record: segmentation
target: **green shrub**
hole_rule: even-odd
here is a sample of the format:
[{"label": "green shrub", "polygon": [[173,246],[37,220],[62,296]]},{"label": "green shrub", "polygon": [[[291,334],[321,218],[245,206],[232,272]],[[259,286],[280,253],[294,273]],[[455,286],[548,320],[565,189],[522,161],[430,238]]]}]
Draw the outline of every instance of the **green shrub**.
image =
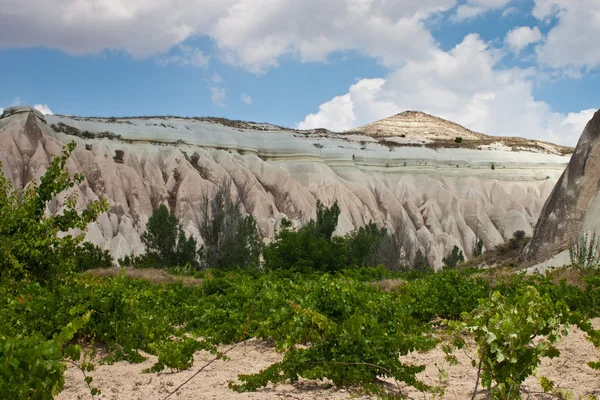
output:
[{"label": "green shrub", "polygon": [[588,233],[582,233],[578,236],[578,240],[574,243],[572,243],[569,249],[571,264],[581,269],[586,269],[590,268],[597,269],[600,264],[600,252],[598,249],[598,241],[595,231],[591,235]]},{"label": "green shrub", "polygon": [[262,241],[254,217],[250,215],[244,215],[242,208],[250,190],[250,185],[246,184],[236,187],[230,179],[225,179],[218,184],[212,193],[204,193],[199,204],[199,209],[195,215],[195,221],[203,240],[203,244],[200,253],[204,268],[213,268],[221,270],[232,270],[236,268],[243,268],[258,267],[262,246]]},{"label": "green shrub", "polygon": [[459,144],[462,143],[463,140],[462,137],[456,137],[455,139],[455,143]]},{"label": "green shrub", "polygon": [[146,253],[141,258],[123,260],[122,266],[132,262],[138,267],[145,266],[151,266],[157,268],[167,268],[177,266],[182,266],[189,264],[196,269],[200,267],[197,243],[193,236],[187,237],[183,231],[176,216],[170,212],[164,204],[161,204],[149,219],[146,226],[146,230],[141,236],[142,243],[145,245]]},{"label": "green shrub", "polygon": [[464,262],[464,256],[462,251],[459,247],[455,245],[449,254],[442,260],[444,264],[445,268],[447,268],[451,269],[456,268],[459,263]]},{"label": "green shrub", "polygon": [[[566,335],[570,313],[565,303],[561,301],[556,303],[547,295],[541,295],[535,287],[529,286],[517,291],[516,295],[509,297],[503,296],[498,292],[494,292],[489,300],[482,300],[477,310],[470,314],[464,313],[462,322],[450,324],[461,331],[471,333],[477,343],[482,385],[489,391],[492,399],[504,399],[520,398],[521,386],[527,377],[532,375],[544,357],[555,358],[561,353],[554,346],[560,337]],[[460,336],[456,343],[461,347],[466,343]]]},{"label": "green shrub", "polygon": [[75,259],[76,257],[75,271],[82,272],[93,269],[114,267],[114,260],[109,251],[100,249],[98,246],[88,242],[84,242],[75,248]]},{"label": "green shrub", "polygon": [[67,274],[75,268],[75,259],[73,255],[83,239],[83,233],[76,236],[68,235],[61,237],[56,234],[77,228],[84,232],[89,223],[95,221],[99,214],[107,210],[108,206],[104,200],[91,202],[82,212],[77,210],[76,194],[72,194],[67,197],[64,210],[61,214],[46,216],[46,205],[59,194],[72,188],[84,179],[81,174],[69,175],[65,168],[67,160],[77,144],[72,142],[63,148],[61,155],[53,158],[46,172],[39,181],[32,182],[22,191],[13,191],[11,184],[0,172],[0,274],[4,276],[9,275],[16,278],[30,277],[41,282],[47,282],[52,279]]}]

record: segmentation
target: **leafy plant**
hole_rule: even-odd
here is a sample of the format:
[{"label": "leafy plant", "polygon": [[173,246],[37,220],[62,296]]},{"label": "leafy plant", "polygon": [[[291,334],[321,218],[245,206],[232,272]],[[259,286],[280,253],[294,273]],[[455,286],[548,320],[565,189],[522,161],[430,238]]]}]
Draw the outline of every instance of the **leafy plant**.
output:
[{"label": "leafy plant", "polygon": [[204,192],[199,205],[199,209],[195,215],[195,221],[204,242],[200,252],[204,266],[208,268],[224,269],[246,268],[259,265],[262,242],[254,217],[243,213],[242,208],[247,198],[250,188],[249,183],[236,187],[230,179],[225,179],[216,185],[212,193]]},{"label": "leafy plant", "polygon": [[600,252],[598,249],[598,239],[595,232],[590,235],[588,232],[579,234],[577,241],[570,245],[569,252],[571,264],[581,269],[587,269],[591,268],[596,269],[600,266]]},{"label": "leafy plant", "polygon": [[452,269],[457,267],[458,264],[464,261],[464,256],[462,251],[459,247],[455,245],[449,254],[442,260],[446,268]]},{"label": "leafy plant", "polygon": [[456,137],[455,139],[455,143],[459,144],[462,143],[463,140],[462,137]]},{"label": "leafy plant", "polygon": [[[160,268],[165,268],[189,264],[196,268],[200,267],[199,266],[197,242],[192,236],[187,237],[183,231],[176,216],[170,212],[164,204],[161,204],[149,219],[146,226],[146,231],[141,235],[141,239],[146,248],[146,252],[142,258],[153,261],[151,262],[144,262],[144,260],[139,260],[136,266],[150,265]],[[124,264],[131,260],[125,260]]]},{"label": "leafy plant", "polygon": [[472,251],[473,257],[481,256],[483,253],[483,247],[484,245],[483,240],[479,239],[477,239],[474,244],[473,249],[473,253]]},{"label": "leafy plant", "polygon": [[[561,301],[555,303],[548,295],[542,295],[534,286],[528,286],[518,290],[514,296],[509,297],[503,296],[497,291],[492,293],[489,299],[481,300],[478,308],[472,313],[463,313],[461,322],[454,322],[450,325],[462,332],[467,332],[473,335],[478,347],[479,362],[473,361],[481,375],[481,383],[490,393],[492,399],[501,399],[520,398],[521,385],[527,377],[533,373],[544,357],[555,358],[561,353],[554,346],[560,337],[566,335],[570,312],[565,303]],[[466,344],[463,338],[459,336],[454,342],[460,348]]]},{"label": "leafy plant", "polygon": [[80,272],[98,268],[108,268],[114,266],[114,260],[109,251],[100,249],[98,246],[88,242],[84,242],[75,248],[75,253],[74,253],[76,260],[75,271]]},{"label": "leafy plant", "polygon": [[31,277],[43,283],[72,271],[75,266],[73,254],[83,239],[83,234],[60,236],[59,232],[66,232],[70,229],[78,229],[83,232],[89,223],[95,221],[99,214],[109,209],[105,200],[91,202],[81,213],[77,208],[76,194],[72,193],[66,197],[63,213],[50,215],[46,214],[47,206],[58,194],[72,188],[84,179],[83,175],[77,174],[71,177],[66,170],[66,163],[76,145],[74,141],[62,148],[62,154],[53,158],[46,172],[39,181],[30,182],[24,190],[14,191],[6,178],[0,173],[0,271],[2,275],[9,275],[16,278]]}]

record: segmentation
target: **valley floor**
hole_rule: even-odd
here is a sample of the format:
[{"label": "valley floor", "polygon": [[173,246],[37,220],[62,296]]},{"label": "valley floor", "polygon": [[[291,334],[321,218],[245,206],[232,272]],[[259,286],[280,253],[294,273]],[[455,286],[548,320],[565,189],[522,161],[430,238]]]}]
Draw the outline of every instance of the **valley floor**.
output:
[{"label": "valley floor", "polygon": [[[203,399],[321,399],[366,399],[371,397],[329,387],[321,382],[302,381],[295,385],[286,384],[268,387],[257,392],[237,393],[228,388],[228,381],[236,381],[238,374],[255,373],[282,359],[273,347],[258,339],[252,339],[238,345],[227,354],[230,360],[214,362],[169,398],[182,400]],[[161,400],[189,378],[214,357],[206,352],[197,352],[193,369],[176,373],[155,373],[145,374],[141,371],[153,365],[157,358],[151,355],[143,364],[130,364],[126,362],[119,362],[112,365],[98,365],[92,375],[94,379],[93,385],[101,390],[100,399],[115,400]],[[600,397],[600,373],[588,367],[586,363],[600,358],[600,350],[595,348],[576,327],[572,327],[568,335],[557,344],[562,356],[553,360],[545,359],[538,371],[537,377],[544,376],[554,381],[558,387],[570,393],[566,398],[587,399],[594,395]],[[470,364],[476,350],[455,351],[459,364],[451,367],[444,360],[444,355],[439,347],[427,353],[412,353],[401,358],[408,363],[428,366],[418,377],[427,384],[445,388],[443,399],[470,399],[474,388],[477,370]],[[56,400],[91,399],[89,391],[84,383],[82,373],[71,365],[65,375],[65,389]],[[530,377],[525,383],[524,388],[530,395],[530,399],[549,399],[558,397],[542,393],[536,377]],[[402,393],[413,399],[424,399],[439,398],[429,393],[425,394],[401,385]],[[487,398],[486,393],[479,387],[478,400]],[[600,317],[592,321],[595,328],[600,328]],[[447,373],[447,380],[441,375],[438,367]],[[222,346],[222,352],[231,346]],[[390,382],[391,387],[395,387],[395,383]]]}]

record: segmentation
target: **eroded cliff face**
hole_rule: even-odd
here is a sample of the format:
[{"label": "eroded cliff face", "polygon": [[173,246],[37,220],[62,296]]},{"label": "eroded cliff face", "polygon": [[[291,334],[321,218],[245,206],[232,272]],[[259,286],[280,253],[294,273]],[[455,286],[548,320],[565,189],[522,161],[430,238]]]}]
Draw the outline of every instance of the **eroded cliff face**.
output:
[{"label": "eroded cliff face", "polygon": [[[59,153],[62,144],[75,139],[78,145],[67,166],[71,172],[83,172],[86,178],[77,189],[81,205],[101,197],[108,199],[112,208],[89,227],[86,239],[108,250],[117,258],[144,251],[139,237],[154,207],[164,203],[176,212],[187,232],[197,235],[196,220],[200,199],[225,178],[231,179],[238,189],[248,185],[249,191],[244,203],[245,211],[255,216],[263,238],[272,238],[283,216],[301,224],[314,217],[317,198],[328,205],[338,200],[342,211],[336,234],[345,234],[371,221],[391,228],[400,223],[406,225],[409,243],[425,251],[433,265],[440,266],[442,258],[456,245],[469,255],[477,238],[481,238],[486,248],[495,247],[519,229],[531,234],[546,200],[569,159],[562,148],[547,144],[514,150],[496,138],[482,144],[480,136],[477,147],[466,145],[462,148],[423,147],[434,142],[387,133],[385,143],[364,133],[340,134],[320,130],[307,132],[288,130],[270,125],[208,119],[187,119],[166,117],[111,119],[42,116],[25,107],[18,112],[7,110],[0,120],[0,159],[3,171],[17,188],[44,174],[52,154]],[[49,212],[61,212],[62,198],[51,204]],[[451,135],[461,134],[454,125]],[[427,124],[435,124],[437,120],[426,120]]]},{"label": "eroded cliff face", "polygon": [[584,130],[573,155],[566,169],[560,178],[544,206],[537,224],[531,241],[524,253],[525,259],[529,261],[544,261],[568,249],[572,242],[576,241],[580,233],[600,233],[600,198],[598,192],[600,180],[600,118],[600,111],[597,111]]}]

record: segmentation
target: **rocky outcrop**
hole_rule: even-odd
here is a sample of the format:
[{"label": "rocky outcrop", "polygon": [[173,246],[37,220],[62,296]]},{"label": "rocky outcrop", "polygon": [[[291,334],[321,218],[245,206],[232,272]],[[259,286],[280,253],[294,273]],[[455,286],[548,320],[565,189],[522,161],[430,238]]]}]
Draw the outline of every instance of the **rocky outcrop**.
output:
[{"label": "rocky outcrop", "polygon": [[[430,148],[412,143],[402,145],[402,138],[390,136],[390,140],[398,140],[398,146],[390,146],[365,133],[342,134],[325,131],[295,131],[270,125],[202,118],[147,117],[118,119],[45,116],[45,121],[32,110],[12,111],[8,108],[0,119],[0,159],[3,171],[17,188],[43,175],[52,154],[59,153],[62,144],[75,139],[78,145],[67,166],[71,172],[83,172],[86,179],[76,188],[81,205],[103,196],[109,201],[111,209],[88,227],[87,240],[109,250],[116,257],[143,252],[140,236],[154,208],[163,203],[176,212],[187,232],[197,235],[196,221],[200,199],[225,178],[231,179],[237,188],[250,187],[243,207],[256,218],[262,237],[271,238],[284,216],[299,225],[314,216],[317,198],[327,205],[337,200],[342,211],[336,233],[343,235],[371,221],[391,229],[398,224],[404,224],[410,244],[425,251],[433,265],[440,266],[442,258],[456,245],[469,255],[477,238],[481,238],[486,248],[494,247],[517,230],[532,232],[543,205],[568,161],[556,148],[529,147],[524,149]],[[48,212],[60,212],[63,199],[58,199]],[[438,119],[432,117],[424,122],[441,130]]]},{"label": "rocky outcrop", "polygon": [[356,129],[371,136],[379,136],[384,137],[405,135],[410,138],[439,139],[454,139],[458,137],[465,139],[478,139],[485,138],[486,135],[469,130],[458,124],[418,111],[406,111],[388,118],[374,122]]},{"label": "rocky outcrop", "polygon": [[580,233],[591,232],[600,233],[600,198],[599,194],[600,172],[600,110],[588,123],[584,130],[573,155],[566,169],[560,178],[545,204],[538,221],[531,241],[524,253],[525,259],[529,261],[544,261],[568,249],[571,243],[576,240]]}]

